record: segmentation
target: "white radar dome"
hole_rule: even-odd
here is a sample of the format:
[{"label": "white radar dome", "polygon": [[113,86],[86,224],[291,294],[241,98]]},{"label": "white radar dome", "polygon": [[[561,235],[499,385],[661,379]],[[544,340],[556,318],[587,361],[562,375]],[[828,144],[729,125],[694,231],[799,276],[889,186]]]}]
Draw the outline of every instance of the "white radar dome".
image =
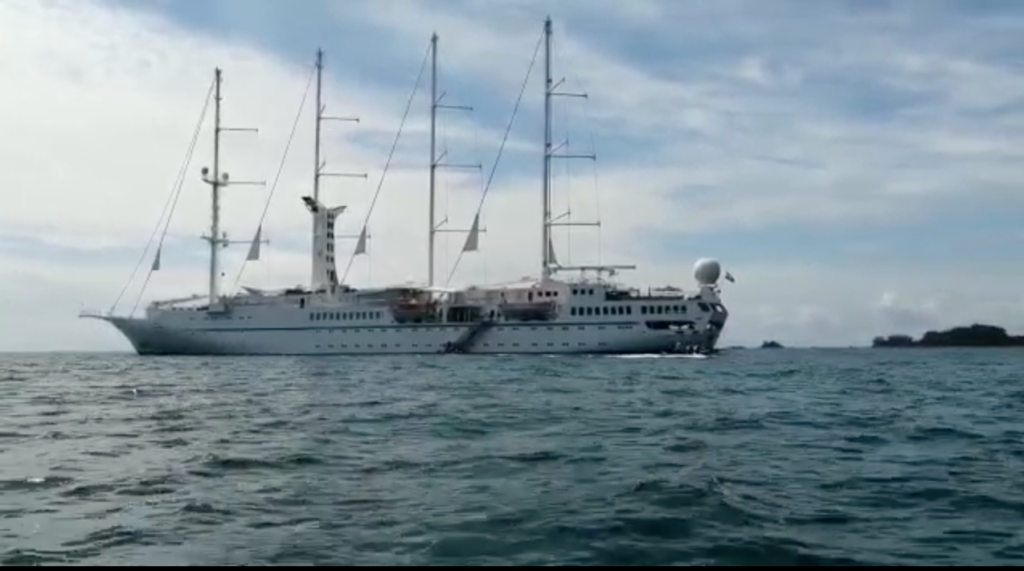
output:
[{"label": "white radar dome", "polygon": [[694,270],[694,279],[701,285],[713,285],[717,283],[721,276],[722,272],[720,263],[716,260],[707,258],[702,258],[695,263]]}]

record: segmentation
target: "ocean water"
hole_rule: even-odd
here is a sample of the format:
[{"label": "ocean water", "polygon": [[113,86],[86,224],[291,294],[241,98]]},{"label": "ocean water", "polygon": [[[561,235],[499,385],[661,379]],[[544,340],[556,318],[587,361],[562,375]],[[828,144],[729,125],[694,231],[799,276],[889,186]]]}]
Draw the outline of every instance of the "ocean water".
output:
[{"label": "ocean water", "polygon": [[351,564],[378,565],[556,564],[833,565],[862,564],[1019,565],[1024,557],[1024,352],[1002,350],[744,350],[709,358],[633,357],[487,357],[175,359],[111,355],[0,355],[0,564]]}]

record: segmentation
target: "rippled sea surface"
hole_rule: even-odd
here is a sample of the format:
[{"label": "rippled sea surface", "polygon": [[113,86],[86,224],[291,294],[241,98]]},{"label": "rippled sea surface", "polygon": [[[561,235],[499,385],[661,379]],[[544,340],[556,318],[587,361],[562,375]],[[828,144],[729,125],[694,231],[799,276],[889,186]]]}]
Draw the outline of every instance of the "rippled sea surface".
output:
[{"label": "rippled sea surface", "polygon": [[449,356],[351,359],[168,359],[115,355],[0,355],[0,564],[658,564],[813,565],[864,564],[1017,565],[1024,555],[1024,352],[996,350],[894,350],[749,350],[724,353],[714,358],[506,357]]}]

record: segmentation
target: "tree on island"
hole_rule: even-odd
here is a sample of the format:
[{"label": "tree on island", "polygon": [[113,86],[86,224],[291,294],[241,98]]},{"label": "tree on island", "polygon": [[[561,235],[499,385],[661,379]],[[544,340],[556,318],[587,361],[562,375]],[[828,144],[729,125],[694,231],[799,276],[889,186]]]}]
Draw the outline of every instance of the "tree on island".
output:
[{"label": "tree on island", "polygon": [[1024,336],[1010,336],[1004,328],[990,325],[976,324],[967,327],[957,327],[943,331],[927,331],[920,340],[915,340],[909,335],[892,335],[888,337],[876,337],[871,346],[888,348],[911,347],[1001,347],[1024,346]]}]

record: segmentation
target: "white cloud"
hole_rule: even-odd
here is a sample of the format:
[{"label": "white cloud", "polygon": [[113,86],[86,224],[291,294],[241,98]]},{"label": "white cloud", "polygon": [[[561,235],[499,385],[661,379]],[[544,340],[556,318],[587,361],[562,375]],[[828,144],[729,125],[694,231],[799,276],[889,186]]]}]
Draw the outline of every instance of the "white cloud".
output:
[{"label": "white cloud", "polygon": [[[831,5],[810,11],[808,18],[783,17],[780,12],[759,10],[756,3],[648,3],[646,10],[662,11],[663,25],[643,31],[642,40],[670,30],[680,39],[659,44],[656,50],[675,50],[676,65],[657,71],[646,70],[641,59],[613,52],[612,44],[583,38],[570,19],[556,20],[556,77],[567,77],[566,89],[590,94],[588,112],[600,131],[597,153],[619,170],[626,161],[638,168],[665,172],[672,191],[708,181],[723,190],[710,200],[689,206],[686,229],[705,231],[703,224],[767,225],[814,220],[831,223],[839,213],[848,220],[888,218],[895,211],[918,212],[926,197],[893,208],[891,195],[942,191],[954,184],[959,195],[986,187],[1013,186],[1024,172],[1024,167],[1000,163],[1022,146],[1019,125],[1004,117],[983,120],[965,114],[1024,99],[1024,76],[1017,70],[975,59],[980,56],[953,50],[964,38],[984,35],[980,29],[968,29],[953,37],[942,31],[913,29],[913,19],[901,12],[883,11],[860,20]],[[458,12],[406,0],[390,11],[370,15],[412,46],[421,41],[424,29],[437,29],[445,42],[445,66],[499,84],[510,95],[520,85],[522,67],[539,33],[538,10],[521,9],[510,15]],[[836,97],[854,98],[853,88],[899,89],[929,99],[892,117],[877,114],[869,100],[856,112],[837,106]],[[715,69],[722,56],[710,58],[685,42],[720,27],[724,38],[736,39],[739,52],[731,69]],[[609,156],[601,142],[625,137],[639,138],[629,156]],[[791,160],[816,168],[767,169],[763,161],[749,162],[752,157]],[[674,21],[706,22],[716,23],[679,33]],[[982,140],[1003,142],[1002,153],[986,153]],[[605,6],[607,22],[620,19],[619,7]],[[711,59],[705,67],[691,62]],[[917,68],[899,62],[919,61]],[[885,25],[874,32],[869,23]],[[996,41],[988,37],[975,44]]]},{"label": "white cloud", "polygon": [[[595,201],[590,165],[574,165],[570,205],[564,176],[556,180],[556,212],[571,207],[576,220],[603,219],[600,244],[594,232],[573,233],[571,244],[574,261],[637,262],[636,283],[688,282],[692,260],[715,249],[699,233],[800,223],[855,224],[862,220],[907,221],[932,196],[983,176],[997,185],[1020,179],[1021,167],[987,168],[995,155],[1019,147],[1019,132],[972,127],[957,115],[913,131],[855,123],[796,95],[817,72],[815,58],[793,61],[750,53],[739,55],[730,68],[690,77],[641,69],[611,48],[595,49],[566,22],[557,19],[560,73],[569,76],[568,90],[586,89],[596,124],[600,201]],[[98,252],[146,243],[177,171],[215,65],[225,68],[225,124],[260,128],[260,135],[226,134],[223,161],[235,179],[270,179],[276,170],[309,70],[259,47],[193,33],[158,18],[86,1],[12,1],[0,4],[0,188],[0,235],[21,235]],[[410,83],[397,91],[346,75],[342,56],[330,54],[331,72],[326,92],[329,114],[360,116],[360,126],[328,126],[325,154],[332,170],[368,172],[367,183],[326,179],[325,200],[349,205],[342,232],[356,233],[367,209],[430,31],[441,33],[443,72],[460,78],[475,77],[512,103],[540,30],[541,13],[514,2],[462,13],[396,0],[385,13],[362,3],[348,12],[395,33],[391,49],[408,51],[409,66],[395,71],[391,83]],[[942,297],[949,291],[970,291],[978,285],[960,275],[892,273],[881,279],[869,268],[766,260],[762,265],[736,264],[737,283],[728,291],[733,317],[726,342],[863,343],[890,327],[877,300],[889,290],[911,298],[935,297],[935,324],[950,325],[957,319],[1002,319],[1021,302],[1012,289],[988,283],[986,296]],[[95,266],[5,254],[0,243],[0,349],[125,348],[125,343],[101,324],[73,321],[80,304],[105,309],[122,285],[138,254]],[[426,126],[421,99],[370,222],[372,257],[356,259],[350,279],[355,285],[425,278]],[[484,252],[463,260],[457,282],[496,280],[537,273],[539,164],[530,170],[501,170],[484,209]],[[309,192],[312,128],[308,104],[267,222],[268,259],[250,267],[242,283],[281,286],[307,281],[305,255],[280,249],[281,241],[303,242],[310,224],[298,197]],[[211,137],[206,129],[196,152],[171,231],[175,245],[193,239],[194,249],[164,252],[164,270],[153,277],[145,298],[182,295],[203,290],[203,267],[189,261],[204,248],[198,237],[208,226],[208,191],[198,181],[198,167],[208,163]],[[951,90],[950,100],[972,108],[1009,101],[1020,92],[1019,76],[963,58],[953,65],[907,56],[889,65],[895,82],[924,77],[929,88]],[[448,211],[453,227],[467,227],[480,196],[480,172],[441,171],[441,212]],[[242,186],[226,190],[224,225],[235,239],[247,239],[254,230],[269,189]],[[479,138],[485,175],[501,134],[460,121],[447,132],[455,155],[470,157]],[[606,3],[626,29],[667,18],[666,3]],[[636,236],[650,230],[689,232],[670,264],[658,259]],[[985,163],[958,164],[900,175],[894,166],[925,152],[964,157]],[[625,158],[605,157],[602,141],[620,136],[645,147]],[[441,238],[439,274],[455,260],[462,237]],[[537,129],[530,125],[515,130],[513,149],[535,150]],[[232,251],[225,262],[226,286],[233,284],[243,251]],[[568,259],[570,242],[557,231],[560,258]],[[537,107],[537,88],[527,92],[529,106]],[[881,58],[858,52],[862,66]],[[998,99],[980,97],[1000,85]],[[780,157],[809,167],[779,164]]]}]

